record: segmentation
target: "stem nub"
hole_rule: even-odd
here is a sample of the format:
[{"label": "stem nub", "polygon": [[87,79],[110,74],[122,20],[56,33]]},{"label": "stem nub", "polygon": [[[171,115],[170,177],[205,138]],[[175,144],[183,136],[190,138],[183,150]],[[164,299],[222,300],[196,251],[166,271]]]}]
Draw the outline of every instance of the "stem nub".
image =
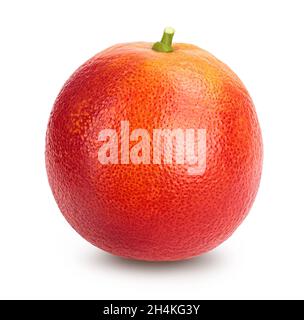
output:
[{"label": "stem nub", "polygon": [[173,28],[169,27],[166,27],[164,31],[163,36],[160,42],[156,42],[152,47],[153,50],[160,52],[172,52],[173,50],[172,45],[172,41],[175,31]]}]

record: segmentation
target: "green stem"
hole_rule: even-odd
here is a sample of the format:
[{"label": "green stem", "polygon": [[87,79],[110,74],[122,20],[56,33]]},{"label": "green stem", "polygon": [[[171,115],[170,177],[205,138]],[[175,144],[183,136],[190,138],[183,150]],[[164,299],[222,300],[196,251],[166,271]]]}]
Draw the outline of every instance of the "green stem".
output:
[{"label": "green stem", "polygon": [[172,41],[175,31],[173,28],[169,27],[166,27],[164,31],[163,36],[160,42],[156,42],[152,47],[153,50],[160,52],[172,52],[173,50],[172,45]]}]

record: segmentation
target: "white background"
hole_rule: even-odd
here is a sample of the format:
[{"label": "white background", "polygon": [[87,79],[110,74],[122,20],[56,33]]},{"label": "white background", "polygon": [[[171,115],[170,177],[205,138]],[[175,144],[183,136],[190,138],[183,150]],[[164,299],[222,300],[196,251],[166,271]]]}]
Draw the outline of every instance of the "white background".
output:
[{"label": "white background", "polygon": [[[0,176],[0,298],[153,299],[190,299],[304,298],[304,193],[304,98],[304,36],[303,1],[175,1],[27,1],[0,1],[0,137],[1,141]],[[263,177],[256,201],[247,219],[231,238],[211,253],[190,261],[174,263],[149,263],[126,261],[100,251],[81,238],[66,222],[58,210],[47,182],[44,161],[45,130],[53,102],[64,82],[79,65],[96,53],[115,43],[135,41],[158,41],[164,28],[169,24],[176,29],[175,41],[193,43],[209,51],[228,64],[240,77],[247,87],[255,103],[263,133],[265,152]]]}]

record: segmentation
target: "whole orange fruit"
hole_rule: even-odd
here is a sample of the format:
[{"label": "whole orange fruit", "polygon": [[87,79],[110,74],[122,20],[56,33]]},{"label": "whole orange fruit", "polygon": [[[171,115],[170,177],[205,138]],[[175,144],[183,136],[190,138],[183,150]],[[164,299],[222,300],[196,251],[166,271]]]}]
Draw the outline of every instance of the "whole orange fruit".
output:
[{"label": "whole orange fruit", "polygon": [[[262,139],[257,117],[252,100],[239,78],[224,64],[209,53],[193,45],[176,43],[172,45],[173,30],[167,28],[161,41],[155,44],[141,42],[116,45],[96,55],[77,69],[64,86],[56,100],[49,120],[46,143],[46,163],[49,182],[58,205],[67,220],[77,232],[94,245],[116,255],[137,259],[158,261],[186,259],[213,249],[230,236],[246,216],[254,200],[260,180],[262,164]],[[160,135],[160,144],[156,144],[154,130],[169,133],[167,137]],[[195,159],[201,160],[199,170],[194,170]]]}]

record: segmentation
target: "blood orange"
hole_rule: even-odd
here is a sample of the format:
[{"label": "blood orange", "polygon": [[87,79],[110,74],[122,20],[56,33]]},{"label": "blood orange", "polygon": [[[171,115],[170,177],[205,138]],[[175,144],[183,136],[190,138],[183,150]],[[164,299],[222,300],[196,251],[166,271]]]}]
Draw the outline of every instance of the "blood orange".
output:
[{"label": "blood orange", "polygon": [[[142,260],[178,260],[195,256],[214,248],[230,236],[246,216],[254,200],[260,180],[262,164],[262,141],[258,121],[252,100],[239,78],[224,64],[207,52],[193,45],[172,43],[173,29],[166,29],[162,41],[154,45],[142,42],[116,45],[96,55],[80,67],[65,84],[56,100],[48,125],[46,148],[46,162],[49,181],[60,210],[73,228],[94,245],[116,255]],[[189,174],[189,162],[179,162],[162,159],[160,163],[153,163],[152,132],[156,128],[196,133],[201,129],[206,133],[205,166],[203,174]],[[137,134],[130,136],[136,129],[144,129],[148,136]],[[116,142],[107,151],[105,146],[110,140]],[[148,149],[143,149],[143,140],[149,141]],[[132,161],[130,152],[137,157],[137,162]],[[143,151],[147,157],[145,161],[140,161]],[[108,138],[101,137],[101,132],[108,133]],[[121,125],[128,123],[127,127],[122,132]],[[100,154],[107,158],[100,160]],[[124,147],[124,155],[119,154]],[[177,151],[173,144],[173,151]]]}]

